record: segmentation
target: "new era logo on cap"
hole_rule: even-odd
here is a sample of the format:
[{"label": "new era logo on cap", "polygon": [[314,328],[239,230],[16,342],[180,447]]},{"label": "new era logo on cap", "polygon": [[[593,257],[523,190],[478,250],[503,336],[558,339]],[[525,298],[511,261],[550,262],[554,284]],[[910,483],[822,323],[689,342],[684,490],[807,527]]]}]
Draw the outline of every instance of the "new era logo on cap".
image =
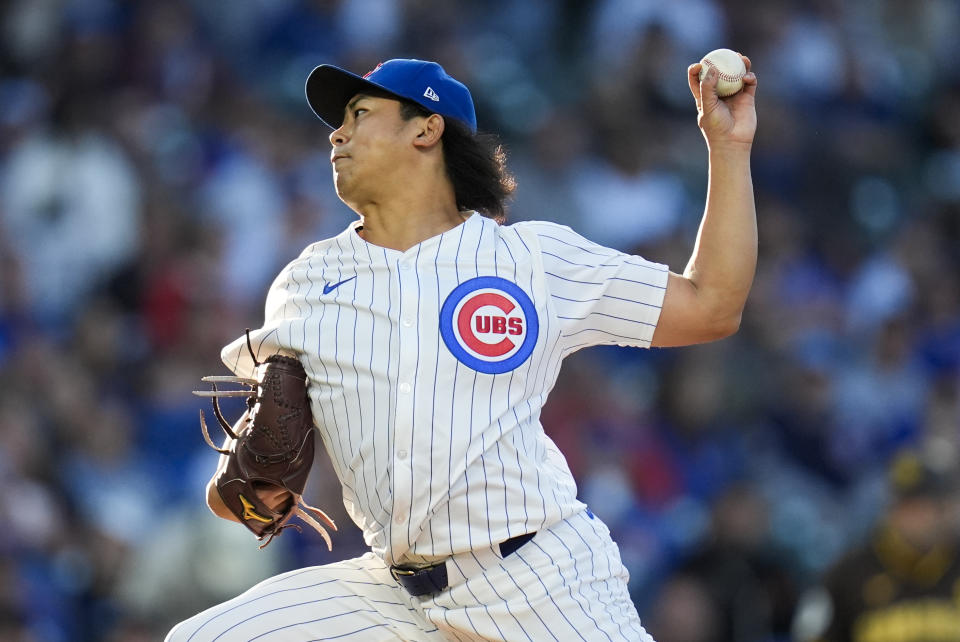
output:
[{"label": "new era logo on cap", "polygon": [[475,110],[471,94],[466,86],[446,73],[440,65],[434,62],[411,59],[394,59],[383,62],[363,77],[331,65],[322,65],[314,69],[308,77],[305,88],[308,102],[313,110],[322,121],[334,128],[338,128],[343,121],[345,107],[355,94],[374,88],[418,104],[430,111],[463,122],[473,132],[477,130]]}]

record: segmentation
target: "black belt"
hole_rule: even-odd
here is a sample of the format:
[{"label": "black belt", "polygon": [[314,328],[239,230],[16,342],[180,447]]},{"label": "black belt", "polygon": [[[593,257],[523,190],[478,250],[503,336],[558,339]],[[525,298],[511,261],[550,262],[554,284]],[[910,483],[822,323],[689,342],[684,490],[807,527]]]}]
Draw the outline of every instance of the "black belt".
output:
[{"label": "black belt", "polygon": [[[417,597],[438,592],[448,588],[448,579],[446,561],[431,566],[420,568],[413,568],[398,566],[390,567],[391,574],[398,583],[411,595]],[[501,556],[505,558],[517,550],[536,535],[536,531],[511,538],[500,543],[499,548]]]}]

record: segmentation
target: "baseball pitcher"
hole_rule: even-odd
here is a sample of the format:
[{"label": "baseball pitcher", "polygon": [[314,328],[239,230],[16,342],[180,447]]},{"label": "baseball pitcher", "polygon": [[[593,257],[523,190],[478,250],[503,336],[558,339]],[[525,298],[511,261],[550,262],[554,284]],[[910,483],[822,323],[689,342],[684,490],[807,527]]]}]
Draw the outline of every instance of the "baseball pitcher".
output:
[{"label": "baseball pitcher", "polygon": [[264,324],[223,348],[222,359],[236,377],[208,377],[210,397],[246,396],[248,410],[232,425],[215,406],[216,419],[226,434],[220,464],[208,488],[208,503],[217,515],[243,523],[265,544],[287,529],[307,524],[326,536],[335,525],[301,497],[318,433],[342,486],[343,503],[371,550],[361,558],[293,571],[264,581],[238,597],[204,611],[173,628],[167,640],[649,640],[627,591],[627,573],[605,524],[581,502],[565,459],[540,425],[540,412],[565,356],[590,345],[680,346],[719,339],[737,331],[756,265],[757,236],[749,156],[756,126],[755,80],[746,57],[742,91],[721,100],[717,94],[717,71],[690,65],[687,77],[709,152],[709,187],[703,219],[691,257],[682,274],[651,261],[595,244],[568,228],[547,222],[504,223],[504,202],[514,187],[496,138],[479,133],[470,90],[432,61],[392,59],[363,76],[324,64],[306,79],[306,100],[321,121],[332,129],[330,158],[336,194],[360,217],[335,237],[312,243],[278,275],[267,293]]}]

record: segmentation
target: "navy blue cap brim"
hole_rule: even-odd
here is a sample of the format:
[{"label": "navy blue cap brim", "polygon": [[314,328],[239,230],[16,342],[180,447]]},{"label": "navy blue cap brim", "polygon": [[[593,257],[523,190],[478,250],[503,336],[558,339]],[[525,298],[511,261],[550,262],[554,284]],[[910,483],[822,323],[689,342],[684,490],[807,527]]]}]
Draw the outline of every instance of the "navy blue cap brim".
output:
[{"label": "navy blue cap brim", "polygon": [[357,94],[372,89],[389,94],[402,100],[405,98],[356,74],[334,66],[325,64],[317,67],[310,73],[306,81],[305,90],[308,104],[321,121],[333,129],[339,128],[343,122],[346,105]]}]

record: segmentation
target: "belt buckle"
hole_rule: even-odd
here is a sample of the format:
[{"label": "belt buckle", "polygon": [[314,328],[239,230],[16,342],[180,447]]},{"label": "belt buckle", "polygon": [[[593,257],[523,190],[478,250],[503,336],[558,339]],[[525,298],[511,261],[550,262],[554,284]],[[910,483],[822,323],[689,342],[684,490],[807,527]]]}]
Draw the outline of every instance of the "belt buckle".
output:
[{"label": "belt buckle", "polygon": [[414,597],[418,597],[438,592],[447,588],[448,581],[445,561],[441,563],[422,568],[416,568],[390,567],[391,574],[395,581]]},{"label": "belt buckle", "polygon": [[399,582],[401,577],[407,577],[415,575],[417,571],[413,569],[402,568],[395,566],[391,566],[390,569],[391,574],[394,579]]}]

